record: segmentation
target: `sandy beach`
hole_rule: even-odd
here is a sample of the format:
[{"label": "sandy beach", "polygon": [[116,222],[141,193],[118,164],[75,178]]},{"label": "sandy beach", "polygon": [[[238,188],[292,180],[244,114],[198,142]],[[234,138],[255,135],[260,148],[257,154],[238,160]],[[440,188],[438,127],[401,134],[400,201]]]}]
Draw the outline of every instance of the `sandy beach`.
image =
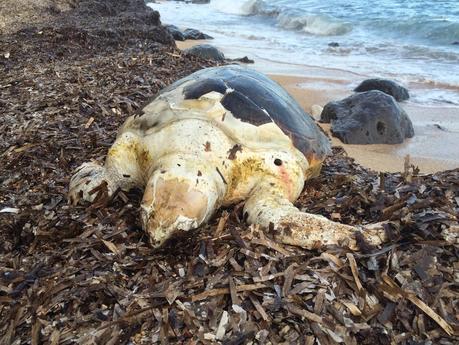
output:
[{"label": "sandy beach", "polygon": [[[421,173],[432,173],[459,167],[459,107],[454,107],[421,105],[410,102],[404,102],[400,104],[409,115],[413,123],[415,131],[415,136],[398,145],[348,145],[331,136],[328,123],[319,125],[329,133],[334,146],[342,146],[350,157],[354,158],[357,163],[374,170],[384,172],[395,172],[404,171],[405,157],[409,155],[410,163],[419,168]],[[313,105],[323,106],[330,101],[339,100],[353,94],[352,90],[359,81],[363,80],[364,76],[342,70],[288,65],[273,62],[266,59],[256,59],[254,64],[249,66],[263,72],[272,71],[273,65],[277,73],[269,73],[269,76],[283,86],[297,100],[304,110],[310,113]],[[183,42],[176,41],[178,48],[183,50],[197,44],[208,43],[212,45],[212,41],[200,40],[188,40]],[[232,58],[236,58],[234,51],[228,53],[223,49],[224,53]],[[421,89],[426,85],[413,85]]]}]

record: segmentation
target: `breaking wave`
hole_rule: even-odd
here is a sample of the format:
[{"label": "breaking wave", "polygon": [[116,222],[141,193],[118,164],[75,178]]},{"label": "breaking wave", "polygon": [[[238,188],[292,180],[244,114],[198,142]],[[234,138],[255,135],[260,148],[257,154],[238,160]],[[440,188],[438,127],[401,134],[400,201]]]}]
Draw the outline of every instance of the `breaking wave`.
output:
[{"label": "breaking wave", "polygon": [[232,1],[224,0],[214,0],[210,2],[210,7],[220,12],[229,14],[240,15],[246,16],[252,14],[252,8],[256,0],[236,0]]},{"label": "breaking wave", "polygon": [[[458,8],[454,9],[451,1],[445,1],[436,12],[430,12],[428,2],[424,0],[411,4],[411,12],[405,16],[406,9],[402,9],[403,5],[393,0],[382,0],[377,6],[363,5],[360,1],[348,0],[343,3],[349,6],[343,6],[339,0],[330,0],[330,6],[321,5],[320,2],[276,0],[211,0],[211,7],[218,11],[237,15],[265,17],[274,20],[277,26],[281,28],[318,36],[331,36],[344,35],[355,29],[373,32],[387,38],[407,37],[430,44],[443,45],[459,44],[459,33]],[[391,12],[395,15],[387,15]]]},{"label": "breaking wave", "polygon": [[352,26],[348,23],[343,22],[337,19],[325,15],[305,14],[298,11],[293,11],[288,8],[282,8],[268,3],[262,0],[234,1],[229,2],[226,0],[215,0],[211,2],[211,7],[221,12],[226,13],[247,16],[261,16],[274,18],[278,27],[289,30],[293,30],[306,33],[311,35],[324,36],[344,35],[352,30]]},{"label": "breaking wave", "polygon": [[427,19],[417,17],[390,23],[389,19],[383,19],[372,22],[375,28],[396,34],[400,34],[436,44],[450,45],[455,42],[459,41],[459,23],[445,18],[441,19]]},{"label": "breaking wave", "polygon": [[280,27],[287,29],[302,31],[309,34],[321,36],[327,36],[344,35],[352,30],[352,25],[338,21],[326,16],[318,15],[290,16],[291,15],[280,13],[277,18],[277,22]]}]

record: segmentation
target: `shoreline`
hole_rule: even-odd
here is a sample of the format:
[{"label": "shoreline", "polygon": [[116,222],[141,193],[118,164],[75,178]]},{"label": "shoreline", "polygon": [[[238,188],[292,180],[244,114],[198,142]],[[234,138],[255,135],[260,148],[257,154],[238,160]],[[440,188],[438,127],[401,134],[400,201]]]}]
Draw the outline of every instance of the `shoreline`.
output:
[{"label": "shoreline", "polygon": [[[342,146],[349,156],[362,166],[381,172],[400,172],[404,170],[405,158],[409,154],[409,163],[420,169],[420,173],[433,173],[444,170],[459,168],[459,156],[455,152],[459,146],[459,108],[455,107],[417,104],[409,101],[400,103],[411,119],[415,128],[415,136],[401,144],[393,145],[351,145],[343,143],[331,135],[329,129],[331,125],[318,123],[329,135],[333,146]],[[266,66],[269,62],[258,58],[253,65],[249,66],[266,74],[281,85],[293,96],[306,112],[311,113],[311,108],[314,104],[322,107],[328,102],[342,99],[352,94],[352,89],[362,78],[358,74],[341,70],[302,66],[302,73],[297,73],[299,66],[287,66],[277,63],[281,67],[274,71],[269,71]],[[198,44],[207,43],[212,44],[211,40],[182,41],[176,41],[177,47],[182,50]],[[436,114],[442,114],[440,119]],[[227,53],[223,48],[223,53]]]}]

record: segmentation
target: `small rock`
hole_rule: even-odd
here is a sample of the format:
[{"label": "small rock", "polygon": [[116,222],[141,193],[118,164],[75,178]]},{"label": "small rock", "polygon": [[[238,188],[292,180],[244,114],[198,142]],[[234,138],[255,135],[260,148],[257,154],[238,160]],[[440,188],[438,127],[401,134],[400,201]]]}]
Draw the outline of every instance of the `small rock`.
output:
[{"label": "small rock", "polygon": [[254,62],[254,60],[250,59],[246,56],[245,56],[241,58],[231,59],[230,60],[230,61],[239,62],[249,64],[253,64]]},{"label": "small rock", "polygon": [[167,30],[173,37],[176,40],[181,41],[185,41],[185,39],[186,39],[184,35],[177,26],[173,25],[164,25],[164,26]]},{"label": "small rock", "polygon": [[183,33],[185,39],[199,40],[202,39],[212,39],[214,38],[198,30],[190,28],[187,28]]},{"label": "small rock", "polygon": [[380,79],[374,78],[376,79],[368,79],[364,81],[358,86],[353,90],[356,92],[363,92],[373,90],[378,90],[383,92],[394,97],[398,102],[403,101],[409,99],[409,95],[408,90],[404,87],[391,80],[384,79]]},{"label": "small rock", "polygon": [[386,94],[380,91],[373,90],[366,92],[356,94],[339,101],[327,103],[322,111],[320,121],[326,123],[331,123],[331,130],[332,134],[346,144],[398,144],[403,142],[405,138],[410,138],[414,136],[414,130],[411,121],[406,113],[398,104],[393,97]]},{"label": "small rock", "polygon": [[211,45],[207,44],[200,44],[184,50],[185,53],[200,57],[205,59],[217,61],[224,61],[225,57],[223,53],[215,47]]},{"label": "small rock", "polygon": [[337,42],[331,42],[327,44],[329,45],[327,46],[332,47],[338,47],[341,45]]}]

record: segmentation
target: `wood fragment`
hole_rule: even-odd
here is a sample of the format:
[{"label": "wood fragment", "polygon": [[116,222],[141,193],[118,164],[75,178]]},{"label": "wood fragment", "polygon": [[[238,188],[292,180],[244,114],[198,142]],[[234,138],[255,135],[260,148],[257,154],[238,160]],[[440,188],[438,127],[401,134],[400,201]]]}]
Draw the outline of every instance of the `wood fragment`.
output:
[{"label": "wood fragment", "polygon": [[229,217],[229,213],[226,211],[225,210],[222,214],[222,215],[219,220],[215,233],[214,238],[218,238],[223,232],[226,224]]},{"label": "wood fragment", "polygon": [[240,300],[237,294],[236,286],[235,285],[234,280],[231,276],[227,279],[229,279],[229,286],[232,303],[234,305],[240,305]]},{"label": "wood fragment", "polygon": [[325,295],[326,291],[325,289],[320,289],[317,294],[315,298],[314,309],[314,313],[318,315],[320,315],[322,314],[322,310],[325,299]]},{"label": "wood fragment", "polygon": [[291,304],[288,304],[287,308],[290,312],[299,316],[303,317],[308,320],[314,322],[321,324],[323,321],[322,317],[310,312],[305,309],[300,308]]},{"label": "wood fragment", "polygon": [[115,254],[118,255],[120,254],[120,252],[117,246],[113,243],[109,241],[102,239],[101,239],[102,241],[109,250]]},{"label": "wood fragment", "polygon": [[232,256],[229,260],[229,262],[232,266],[235,271],[239,272],[243,271],[243,267],[240,266]]},{"label": "wood fragment", "polygon": [[256,297],[251,294],[250,293],[249,297],[252,303],[256,309],[260,314],[264,321],[270,321],[271,319],[262,306]]},{"label": "wood fragment", "polygon": [[279,244],[268,239],[264,238],[265,239],[253,239],[251,242],[255,244],[264,246],[268,248],[273,249],[285,256],[289,256],[291,254]]},{"label": "wood fragment", "polygon": [[58,345],[61,333],[57,330],[53,330],[50,337],[50,345]]},{"label": "wood fragment", "polygon": [[279,272],[279,273],[267,275],[266,276],[254,277],[253,276],[253,281],[257,283],[269,281],[279,277],[281,277],[285,275],[285,272]]},{"label": "wood fragment", "polygon": [[284,274],[285,279],[284,280],[284,284],[282,288],[282,293],[283,297],[287,297],[291,288],[292,283],[295,275],[295,267],[297,266],[296,263],[292,263],[285,271]]},{"label": "wood fragment", "polygon": [[409,292],[405,292],[405,297],[415,305],[419,308],[431,318],[450,336],[454,334],[454,331],[452,327],[440,316],[431,308],[417,297],[416,297],[414,293]]},{"label": "wood fragment", "polygon": [[361,316],[362,314],[362,313],[356,305],[349,301],[344,300],[340,300],[340,304],[341,303],[348,308],[352,315],[357,316]]},{"label": "wood fragment", "polygon": [[363,291],[363,287],[360,281],[360,279],[358,273],[358,269],[357,264],[353,255],[351,254],[353,253],[347,253],[346,256],[349,262],[349,263],[354,280],[357,287],[358,292],[362,292]]},{"label": "wood fragment", "polygon": [[89,119],[84,126],[85,129],[89,129],[89,128],[94,121],[95,119],[94,117],[90,117]]},{"label": "wood fragment", "polygon": [[383,279],[393,290],[397,294],[406,298],[430,317],[449,335],[453,335],[454,332],[451,326],[440,316],[434,311],[426,304],[417,297],[413,292],[402,290],[387,274],[383,274]]},{"label": "wood fragment", "polygon": [[344,264],[339,258],[332,254],[331,253],[323,252],[319,257],[327,261],[333,262],[336,266],[336,267],[340,268],[344,266]]},{"label": "wood fragment", "polygon": [[[229,294],[230,292],[229,288],[218,288],[216,289],[208,290],[196,295],[192,296],[191,299],[192,302],[203,300],[209,298],[207,297],[212,297],[220,295]],[[266,287],[265,285],[260,283],[255,283],[257,284],[245,284],[237,286],[236,287],[236,292],[251,291],[261,289]]]}]

